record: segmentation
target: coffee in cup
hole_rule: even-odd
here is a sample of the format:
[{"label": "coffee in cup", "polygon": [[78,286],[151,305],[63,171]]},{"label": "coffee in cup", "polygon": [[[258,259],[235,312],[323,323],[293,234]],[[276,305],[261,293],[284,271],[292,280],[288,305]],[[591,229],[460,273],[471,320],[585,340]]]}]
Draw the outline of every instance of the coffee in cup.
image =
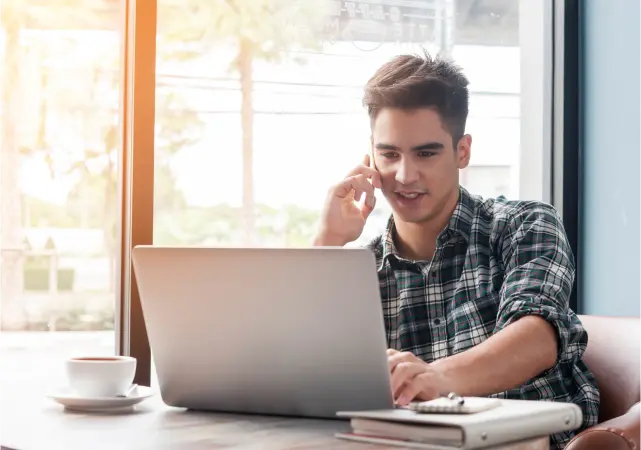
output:
[{"label": "coffee in cup", "polygon": [[94,398],[99,397],[114,397],[126,393],[133,381],[136,369],[136,359],[128,356],[117,356],[95,357],[89,356],[85,357],[75,357],[67,360],[66,365],[69,386],[77,395]]}]

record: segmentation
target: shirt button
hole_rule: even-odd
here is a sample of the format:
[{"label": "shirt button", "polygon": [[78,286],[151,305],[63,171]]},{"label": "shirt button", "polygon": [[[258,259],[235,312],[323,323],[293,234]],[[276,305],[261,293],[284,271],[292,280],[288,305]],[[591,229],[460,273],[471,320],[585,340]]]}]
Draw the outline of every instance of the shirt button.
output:
[{"label": "shirt button", "polygon": [[440,318],[436,318],[433,320],[433,324],[437,326],[441,324],[441,320]]},{"label": "shirt button", "polygon": [[437,273],[436,271],[432,271],[431,274],[432,278],[436,278],[437,277]]}]

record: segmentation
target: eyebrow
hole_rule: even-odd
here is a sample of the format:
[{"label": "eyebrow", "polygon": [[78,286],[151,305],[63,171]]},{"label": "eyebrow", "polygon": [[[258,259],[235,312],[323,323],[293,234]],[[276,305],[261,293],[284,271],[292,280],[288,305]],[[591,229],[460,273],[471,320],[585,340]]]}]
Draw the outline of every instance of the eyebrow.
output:
[{"label": "eyebrow", "polygon": [[[444,144],[437,142],[430,142],[416,146],[411,149],[413,151],[438,150],[444,149]],[[377,143],[375,146],[376,149],[381,150],[386,150],[399,151],[400,149],[399,147],[391,144],[381,143]]]}]

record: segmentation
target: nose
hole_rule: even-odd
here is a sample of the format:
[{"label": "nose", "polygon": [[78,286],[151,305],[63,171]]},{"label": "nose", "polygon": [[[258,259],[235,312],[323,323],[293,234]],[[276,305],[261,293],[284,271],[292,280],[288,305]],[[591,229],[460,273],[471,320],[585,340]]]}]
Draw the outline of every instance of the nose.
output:
[{"label": "nose", "polygon": [[398,183],[405,185],[410,185],[415,182],[418,181],[419,175],[418,169],[415,166],[408,158],[404,158],[398,162],[398,166],[395,178]]}]

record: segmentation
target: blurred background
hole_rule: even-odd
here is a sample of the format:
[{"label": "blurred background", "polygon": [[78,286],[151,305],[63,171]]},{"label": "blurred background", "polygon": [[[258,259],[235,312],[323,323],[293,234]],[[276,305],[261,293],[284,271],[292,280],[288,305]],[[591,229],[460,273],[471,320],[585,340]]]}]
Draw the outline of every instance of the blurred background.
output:
[{"label": "blurred background", "polygon": [[[461,183],[475,194],[520,199],[529,182],[521,177],[528,167],[522,167],[522,61],[531,55],[523,54],[519,39],[519,7],[524,1],[506,0],[158,0],[155,133],[154,244],[207,245],[304,246],[310,245],[326,190],[362,159],[368,149],[369,121],[361,103],[363,85],[380,65],[396,54],[428,52],[453,58],[470,78],[470,112],[467,131],[473,135],[472,164],[461,173]],[[60,382],[62,356],[84,353],[113,354],[115,343],[116,257],[119,251],[120,201],[118,190],[119,152],[121,147],[123,15],[125,4],[122,0],[0,0],[0,180],[1,320],[0,347],[2,387],[37,379]],[[357,245],[363,244],[382,231],[391,210],[381,199]],[[543,159],[543,147],[534,158]]]}]

